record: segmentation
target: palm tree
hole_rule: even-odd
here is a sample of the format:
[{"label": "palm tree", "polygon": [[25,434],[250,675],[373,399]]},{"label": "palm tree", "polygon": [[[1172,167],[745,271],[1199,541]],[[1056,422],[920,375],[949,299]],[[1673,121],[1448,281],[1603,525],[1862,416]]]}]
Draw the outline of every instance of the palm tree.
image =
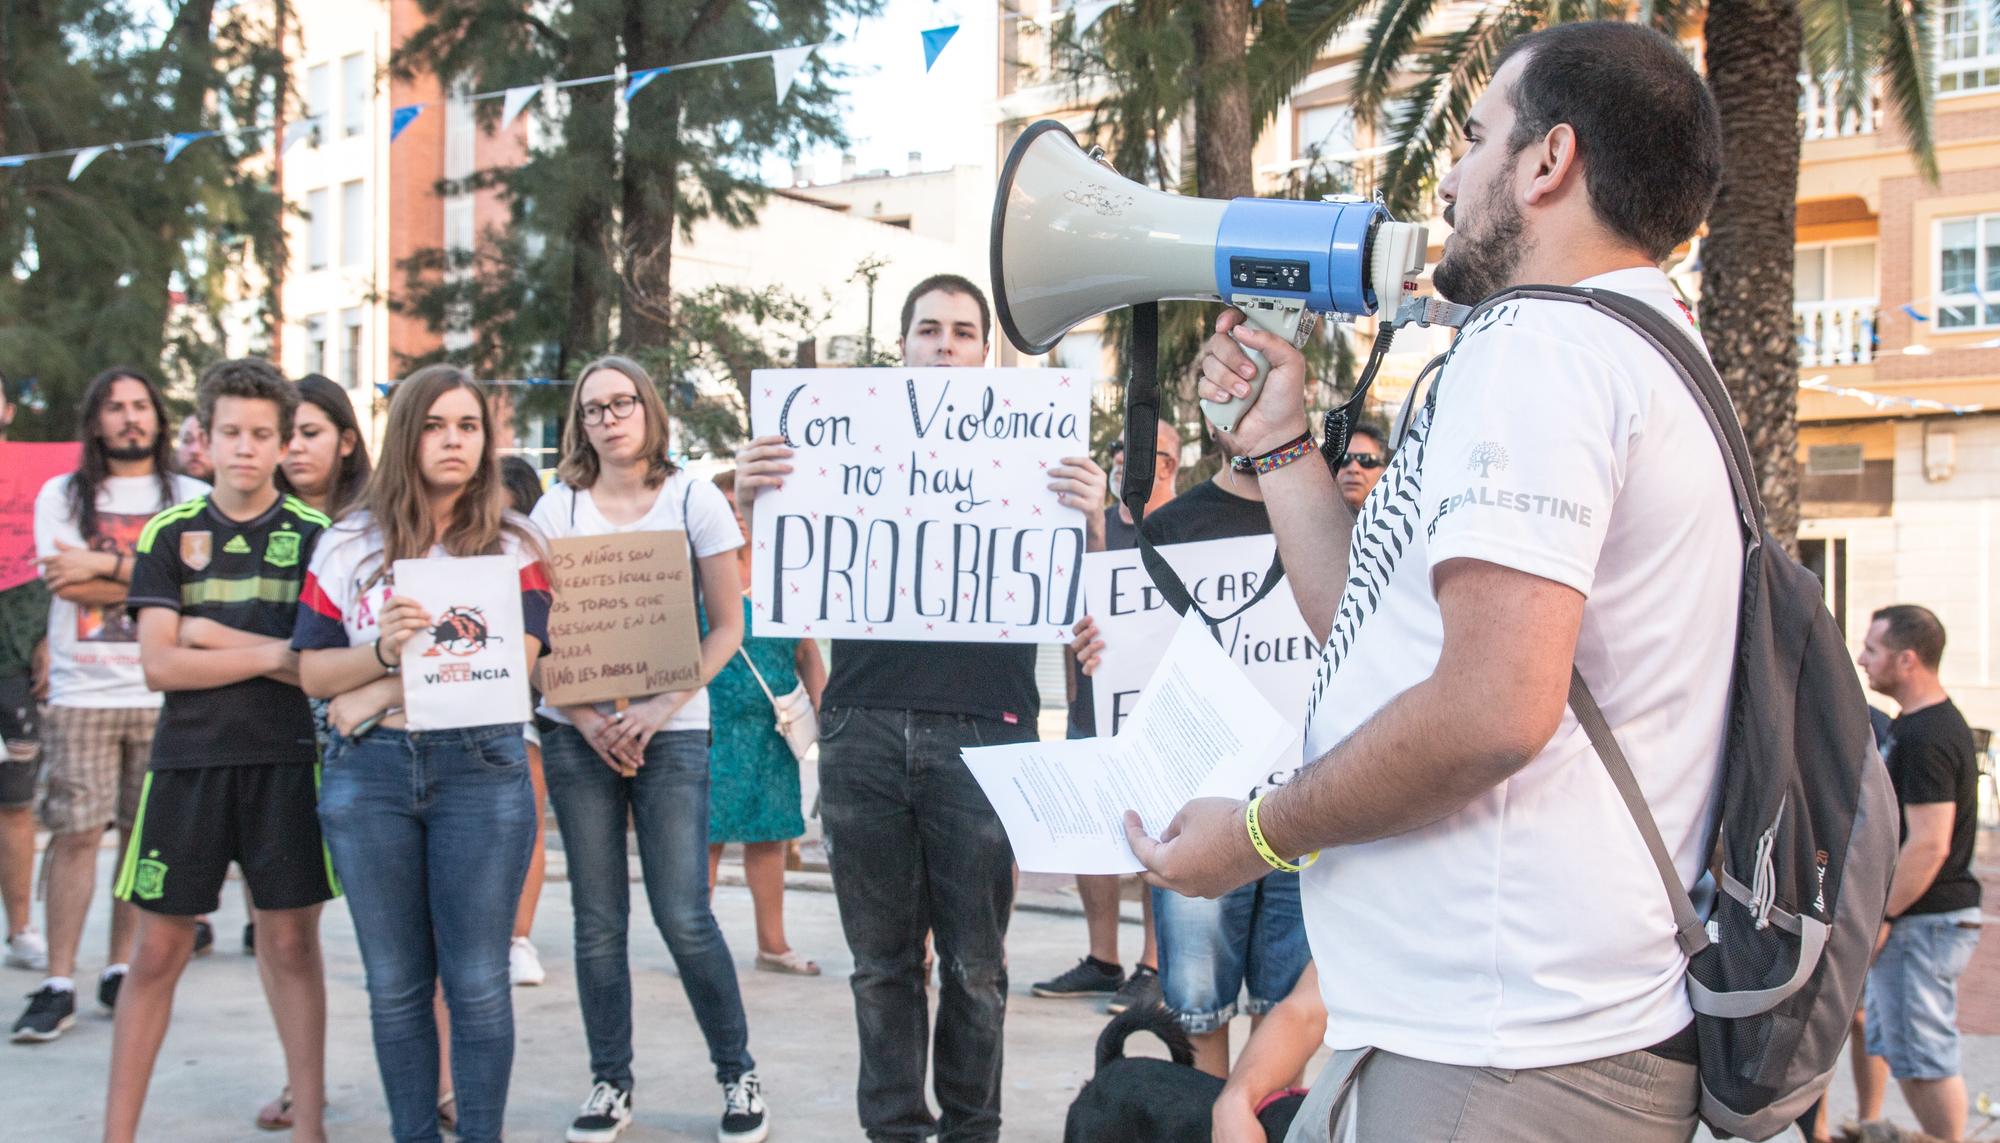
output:
[{"label": "palm tree", "polygon": [[[1791,307],[1795,201],[1800,159],[1798,113],[1801,74],[1838,92],[1840,114],[1858,114],[1878,74],[1923,176],[1935,182],[1937,171],[1932,129],[1933,81],[1931,16],[1925,0],[1710,0],[1702,24],[1705,67],[1724,130],[1725,172],[1701,251],[1704,339],[1744,423],[1773,534],[1792,545],[1798,522],[1796,348]],[[1582,19],[1632,18],[1674,35],[1693,27],[1700,12],[1685,0],[1661,0],[1635,9],[1588,0],[1510,0],[1488,8],[1416,58],[1417,81],[1389,127],[1397,144],[1382,182],[1393,209],[1410,210],[1426,197],[1448,141],[1456,134],[1503,44],[1536,28]],[[1372,112],[1384,108],[1434,9],[1435,0],[1386,0],[1377,10],[1355,84],[1356,105]]]}]

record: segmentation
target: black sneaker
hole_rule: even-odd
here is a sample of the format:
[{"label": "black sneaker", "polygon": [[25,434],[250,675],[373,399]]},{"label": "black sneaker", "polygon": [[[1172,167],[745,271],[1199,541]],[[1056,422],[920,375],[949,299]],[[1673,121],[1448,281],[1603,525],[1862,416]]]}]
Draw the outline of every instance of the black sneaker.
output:
[{"label": "black sneaker", "polygon": [[121,987],[126,975],[126,969],[122,967],[107,969],[100,977],[97,993],[98,1003],[108,1011],[114,1010]]},{"label": "black sneaker", "polygon": [[215,943],[215,936],[212,924],[206,920],[197,920],[194,927],[194,939],[193,956],[199,957],[212,953]]},{"label": "black sneaker", "polygon": [[725,1084],[725,1108],[718,1131],[718,1143],[760,1143],[768,1137],[767,1111],[761,1096],[761,1083],[754,1070],[745,1073],[735,1081]]},{"label": "black sneaker", "polygon": [[1106,1011],[1112,1014],[1122,1013],[1130,1009],[1144,1010],[1163,1004],[1162,988],[1157,971],[1152,966],[1138,965],[1107,1004]]},{"label": "black sneaker", "polygon": [[629,1124],[632,1117],[630,1093],[608,1082],[598,1081],[594,1085],[565,1135],[566,1143],[613,1143]]},{"label": "black sneaker", "polygon": [[12,1027],[11,1038],[14,1043],[36,1043],[53,1041],[75,1023],[75,993],[73,989],[59,989],[45,984],[36,992],[29,995],[30,1004],[25,1012]]},{"label": "black sneaker", "polygon": [[1046,998],[1085,998],[1108,997],[1114,995],[1125,982],[1125,976],[1120,966],[1107,964],[1087,956],[1070,969],[1053,979],[1033,984],[1030,989],[1033,995]]}]

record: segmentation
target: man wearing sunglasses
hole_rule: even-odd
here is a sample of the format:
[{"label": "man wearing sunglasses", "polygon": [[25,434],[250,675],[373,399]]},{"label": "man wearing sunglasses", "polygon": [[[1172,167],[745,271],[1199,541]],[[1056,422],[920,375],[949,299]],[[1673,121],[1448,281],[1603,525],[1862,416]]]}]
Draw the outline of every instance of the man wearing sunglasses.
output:
[{"label": "man wearing sunglasses", "polygon": [[1382,477],[1389,458],[1385,434],[1375,425],[1364,423],[1353,428],[1346,452],[1334,462],[1336,482],[1340,493],[1350,510],[1358,511],[1370,492]]}]

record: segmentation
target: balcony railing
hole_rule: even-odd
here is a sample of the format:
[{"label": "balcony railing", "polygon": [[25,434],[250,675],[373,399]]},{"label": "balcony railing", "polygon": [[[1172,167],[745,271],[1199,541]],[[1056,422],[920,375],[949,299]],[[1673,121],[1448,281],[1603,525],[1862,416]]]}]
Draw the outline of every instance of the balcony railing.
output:
[{"label": "balcony railing", "polygon": [[1874,357],[1877,299],[1838,299],[1827,301],[1794,303],[1795,333],[1798,342],[1801,368],[1867,363]]},{"label": "balcony railing", "polygon": [[1805,141],[1873,134],[1882,120],[1881,82],[1873,81],[1858,110],[1842,108],[1840,80],[1818,81],[1809,76],[1801,75],[1800,113]]}]

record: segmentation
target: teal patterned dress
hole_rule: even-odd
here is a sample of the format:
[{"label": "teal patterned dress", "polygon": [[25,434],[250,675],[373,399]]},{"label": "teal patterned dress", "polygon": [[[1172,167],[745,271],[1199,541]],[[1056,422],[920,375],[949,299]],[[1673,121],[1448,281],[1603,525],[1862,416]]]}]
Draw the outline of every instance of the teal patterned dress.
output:
[{"label": "teal patterned dress", "polygon": [[[712,734],[709,839],[711,843],[787,841],[804,835],[799,767],[784,739],[776,732],[773,706],[740,655],[735,657],[709,684]],[[774,695],[781,698],[800,686],[795,664],[796,640],[745,636],[743,648]],[[750,600],[743,599],[745,631],[751,630]]]}]

